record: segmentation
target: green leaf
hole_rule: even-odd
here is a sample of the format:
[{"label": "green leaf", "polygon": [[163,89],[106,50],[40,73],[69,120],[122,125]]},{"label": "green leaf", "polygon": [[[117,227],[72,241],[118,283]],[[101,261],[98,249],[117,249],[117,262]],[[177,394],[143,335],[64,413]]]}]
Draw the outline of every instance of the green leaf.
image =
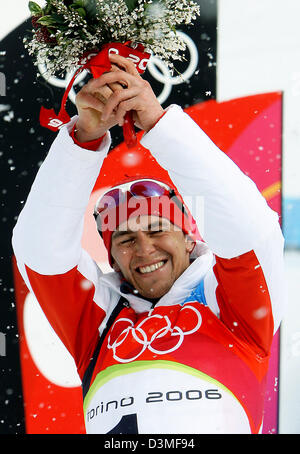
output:
[{"label": "green leaf", "polygon": [[77,8],[76,10],[79,15],[84,18],[85,18],[87,14],[86,13],[85,9],[83,8]]},{"label": "green leaf", "polygon": [[81,6],[84,8],[86,12],[88,17],[92,19],[96,19],[98,15],[99,11],[98,2],[97,0],[81,0]]},{"label": "green leaf", "polygon": [[44,10],[44,14],[47,15],[51,13],[52,9],[52,3],[50,3],[50,0],[47,0],[46,6],[45,6]]},{"label": "green leaf", "polygon": [[73,2],[69,7],[69,8],[76,9],[80,7],[81,7],[85,6],[83,4],[83,0],[77,0]]},{"label": "green leaf", "polygon": [[29,1],[28,6],[31,13],[33,15],[37,16],[43,14],[43,11],[41,7],[36,3],[32,1]]},{"label": "green leaf", "polygon": [[65,22],[65,20],[63,16],[56,13],[52,13],[54,14],[51,14],[51,17],[53,21],[53,23],[60,24],[64,24]]},{"label": "green leaf", "polygon": [[135,9],[138,4],[138,0],[125,0],[126,5],[129,11],[131,12]]},{"label": "green leaf", "polygon": [[56,19],[50,15],[46,15],[38,19],[37,22],[38,23],[45,26],[49,26],[53,25],[57,23]]}]

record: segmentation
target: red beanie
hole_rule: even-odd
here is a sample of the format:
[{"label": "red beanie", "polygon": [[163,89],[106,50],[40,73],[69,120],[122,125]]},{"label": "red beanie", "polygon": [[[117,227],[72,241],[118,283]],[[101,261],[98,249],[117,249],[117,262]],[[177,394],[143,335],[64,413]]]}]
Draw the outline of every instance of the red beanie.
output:
[{"label": "red beanie", "polygon": [[98,230],[102,238],[108,253],[109,264],[112,266],[113,262],[111,254],[111,244],[113,232],[124,222],[141,215],[149,215],[156,216],[168,219],[174,225],[180,228],[184,233],[188,235],[193,239],[195,236],[196,225],[190,222],[189,216],[179,196],[175,195],[175,190],[173,196],[164,195],[153,197],[136,197],[127,192],[125,194],[124,201],[118,205],[108,206],[99,214],[95,208],[95,217],[97,221]]}]

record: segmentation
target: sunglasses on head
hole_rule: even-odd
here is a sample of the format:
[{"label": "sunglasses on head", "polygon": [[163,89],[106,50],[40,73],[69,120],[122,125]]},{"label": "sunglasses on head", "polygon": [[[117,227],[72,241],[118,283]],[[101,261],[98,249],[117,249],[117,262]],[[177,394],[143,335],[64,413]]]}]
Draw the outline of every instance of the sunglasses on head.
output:
[{"label": "sunglasses on head", "polygon": [[105,210],[118,206],[125,201],[128,193],[132,196],[136,198],[143,198],[160,197],[165,195],[171,198],[175,195],[175,191],[167,185],[161,182],[155,180],[149,179],[142,179],[122,184],[111,189],[101,196],[97,202],[95,207],[94,214],[95,218]]}]

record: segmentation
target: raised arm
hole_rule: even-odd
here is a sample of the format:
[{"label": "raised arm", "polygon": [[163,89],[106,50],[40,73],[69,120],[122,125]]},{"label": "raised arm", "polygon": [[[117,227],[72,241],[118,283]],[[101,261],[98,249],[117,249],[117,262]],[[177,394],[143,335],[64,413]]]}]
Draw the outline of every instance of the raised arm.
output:
[{"label": "raised arm", "polygon": [[[252,180],[247,177],[226,154],[219,150],[211,140],[188,115],[177,106],[173,106],[152,130],[142,140],[143,145],[151,150],[152,154],[163,167],[167,170],[183,197],[192,202],[190,208],[195,217],[202,237],[216,256],[212,274],[206,277],[206,288],[215,288],[214,292],[208,291],[206,296],[209,304],[214,307],[218,306],[218,315],[230,330],[235,332],[238,337],[252,346],[262,355],[268,354],[274,333],[278,329],[284,310],[285,293],[283,265],[283,253],[284,241],[276,213],[272,211]],[[197,209],[199,199],[202,209]]]},{"label": "raised arm", "polygon": [[[98,328],[106,314],[111,299],[106,288],[99,288],[99,278],[101,273],[98,267],[81,246],[84,216],[91,192],[111,143],[108,129],[117,123],[114,113],[105,122],[100,119],[106,99],[113,91],[108,87],[97,89],[96,80],[91,80],[81,91],[77,98],[77,105],[79,116],[74,118],[67,126],[61,129],[36,177],[26,202],[13,232],[13,246],[19,269],[28,287],[37,298],[50,323],[75,359],[80,375],[84,372],[89,356],[98,337]],[[81,136],[76,138],[82,141],[89,141],[103,137],[97,152],[82,148],[75,144],[70,134],[77,122],[81,128]],[[89,124],[90,129],[84,129]]]}]

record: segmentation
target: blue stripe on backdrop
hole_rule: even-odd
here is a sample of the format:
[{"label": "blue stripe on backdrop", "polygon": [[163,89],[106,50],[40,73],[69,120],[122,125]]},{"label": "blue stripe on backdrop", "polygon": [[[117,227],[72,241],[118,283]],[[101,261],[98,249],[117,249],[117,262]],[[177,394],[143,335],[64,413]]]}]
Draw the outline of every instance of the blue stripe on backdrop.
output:
[{"label": "blue stripe on backdrop", "polygon": [[283,219],[282,226],[286,244],[286,248],[300,248],[300,198],[284,198],[282,206],[283,212]]}]

